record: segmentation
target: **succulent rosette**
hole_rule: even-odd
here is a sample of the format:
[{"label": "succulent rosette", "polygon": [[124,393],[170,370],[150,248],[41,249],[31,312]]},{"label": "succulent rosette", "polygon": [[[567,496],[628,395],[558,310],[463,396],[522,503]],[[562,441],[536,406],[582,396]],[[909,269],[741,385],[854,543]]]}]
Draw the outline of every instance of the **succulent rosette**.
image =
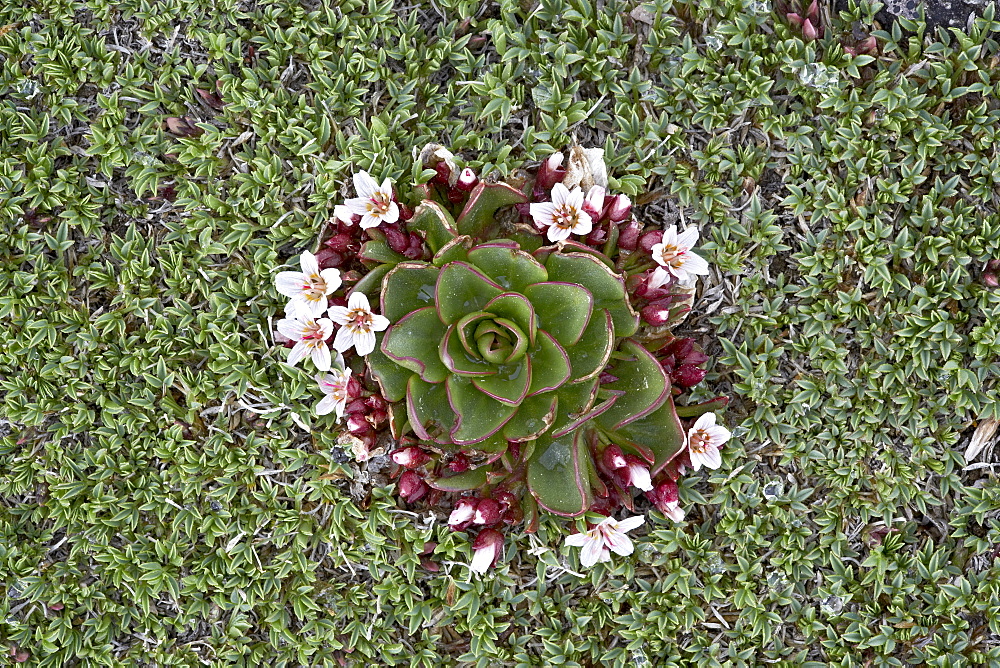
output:
[{"label": "succulent rosette", "polygon": [[[324,330],[316,344],[345,351],[359,378],[340,372],[317,378],[324,393],[316,413],[343,416],[358,459],[387,450],[396,466],[400,497],[407,502],[436,505],[450,497],[454,502],[448,521],[453,530],[474,532],[472,569],[482,573],[501,557],[502,526],[526,522],[526,531],[536,530],[542,510],[569,519],[590,512],[609,517],[566,542],[584,548],[583,567],[633,552],[625,530],[641,525],[641,518],[611,519],[619,508],[634,510],[638,490],[668,519],[682,521],[677,481],[685,470],[722,466],[720,450],[730,435],[711,412],[727,405],[724,397],[686,407],[674,404],[705,379],[707,357],[691,338],[677,337],[671,331],[687,314],[698,276],[708,274],[708,264],[695,252],[698,230],[646,226],[632,217],[629,197],[610,193],[602,149],[573,148],[565,165],[562,153],[551,156],[533,173],[519,172],[509,183],[485,182],[442,146],[428,145],[419,157],[429,181],[414,187],[415,199],[402,199],[388,178],[379,184],[364,171],[355,181],[358,197],[337,208],[335,228],[316,257],[320,268],[341,267],[345,279],[320,296],[329,300],[328,315],[337,332]],[[304,326],[296,320],[286,327],[291,346]],[[394,215],[365,219],[376,208]]]}]

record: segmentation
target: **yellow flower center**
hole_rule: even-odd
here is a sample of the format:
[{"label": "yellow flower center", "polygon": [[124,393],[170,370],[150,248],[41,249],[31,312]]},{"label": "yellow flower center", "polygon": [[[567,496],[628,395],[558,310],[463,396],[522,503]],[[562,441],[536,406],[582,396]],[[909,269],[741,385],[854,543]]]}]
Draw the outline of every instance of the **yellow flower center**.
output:
[{"label": "yellow flower center", "polygon": [[575,207],[564,204],[556,208],[553,214],[553,220],[552,225],[561,229],[572,229],[578,223],[579,213]]},{"label": "yellow flower center", "polygon": [[663,264],[675,268],[679,268],[686,262],[685,251],[673,245],[665,245],[660,254]]},{"label": "yellow flower center", "polygon": [[386,194],[381,192],[376,192],[369,200],[367,207],[370,214],[383,215],[387,213],[392,199]]},{"label": "yellow flower center", "polygon": [[711,440],[709,434],[704,430],[700,429],[691,433],[689,437],[689,446],[691,451],[695,453],[702,454],[706,451]]},{"label": "yellow flower center", "polygon": [[348,311],[347,317],[349,321],[348,326],[355,332],[363,331],[368,332],[371,328],[373,319],[371,311],[359,308]]}]

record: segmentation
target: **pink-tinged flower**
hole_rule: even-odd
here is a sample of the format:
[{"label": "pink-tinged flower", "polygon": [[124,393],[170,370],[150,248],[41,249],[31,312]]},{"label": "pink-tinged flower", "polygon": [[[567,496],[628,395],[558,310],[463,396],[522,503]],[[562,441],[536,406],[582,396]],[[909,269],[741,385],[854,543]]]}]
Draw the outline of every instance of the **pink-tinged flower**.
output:
[{"label": "pink-tinged flower", "polygon": [[643,491],[648,491],[653,489],[648,464],[637,456],[633,455],[626,455],[627,468],[628,474],[628,483]]},{"label": "pink-tinged flower", "polygon": [[473,497],[464,497],[459,500],[457,504],[450,514],[448,521],[449,527],[454,531],[462,531],[472,523],[475,516],[478,500]]},{"label": "pink-tinged flower", "polygon": [[626,533],[644,523],[644,516],[634,516],[619,521],[610,516],[584,533],[575,534],[567,537],[565,543],[570,546],[582,547],[581,558],[581,566],[590,567],[597,563],[610,561],[610,552],[614,551],[617,555],[628,556],[633,552],[633,545]]},{"label": "pink-tinged flower", "polygon": [[598,185],[591,187],[586,196],[583,206],[583,210],[593,221],[597,221],[602,218],[604,210],[605,192],[605,188]]},{"label": "pink-tinged flower", "polygon": [[313,319],[286,318],[279,320],[276,324],[278,332],[292,341],[296,342],[289,352],[287,362],[291,366],[295,365],[309,354],[314,364],[319,371],[329,371],[332,363],[331,353],[326,341],[333,332],[333,322],[328,318]]},{"label": "pink-tinged flower", "polygon": [[546,160],[541,163],[536,179],[537,186],[545,190],[553,188],[556,183],[561,181],[565,175],[566,171],[562,166],[564,159],[564,153],[558,152],[549,156]]},{"label": "pink-tinged flower", "polygon": [[500,520],[501,512],[500,504],[495,500],[490,498],[486,498],[480,500],[476,507],[473,523],[489,526],[495,524]]},{"label": "pink-tinged flower", "polygon": [[656,268],[650,279],[650,288],[656,288],[667,282],[669,276],[673,276],[682,281],[694,279],[696,275],[705,275],[709,273],[709,267],[706,261],[691,250],[697,242],[699,234],[696,228],[689,228],[678,236],[676,224],[664,231],[661,242],[652,246],[651,251],[653,258],[660,266]]},{"label": "pink-tinged flower", "polygon": [[327,307],[327,296],[339,288],[342,282],[339,270],[332,268],[320,270],[317,257],[310,252],[304,250],[299,259],[301,271],[285,271],[277,274],[275,280],[276,290],[291,299],[286,308],[286,315],[317,318],[322,316]]},{"label": "pink-tinged flower", "polygon": [[484,529],[477,536],[472,546],[474,552],[470,567],[471,571],[482,574],[495,565],[503,551],[504,543],[503,535],[495,529]]},{"label": "pink-tinged flower", "polygon": [[342,355],[338,354],[336,362],[336,366],[332,366],[329,373],[325,376],[315,376],[317,381],[324,396],[315,406],[315,414],[320,416],[335,412],[338,418],[343,417],[348,395],[348,389],[351,373],[349,369],[344,370],[344,364]]},{"label": "pink-tinged flower", "polygon": [[721,467],[721,459],[720,448],[731,436],[730,431],[721,425],[716,424],[716,414],[710,412],[704,414],[698,418],[687,434],[687,445],[692,469],[698,471],[703,464],[706,468],[715,469]]},{"label": "pink-tinged flower", "polygon": [[328,313],[331,320],[341,326],[334,341],[334,348],[340,352],[344,352],[354,346],[358,354],[363,356],[371,353],[375,346],[375,332],[383,331],[390,325],[389,320],[382,315],[374,314],[371,310],[368,298],[365,294],[356,291],[350,295],[347,306],[330,306]]},{"label": "pink-tinged flower", "polygon": [[431,459],[417,446],[408,446],[392,453],[391,457],[395,463],[406,468],[413,469],[418,468]]},{"label": "pink-tinged flower", "polygon": [[547,236],[550,241],[555,242],[567,239],[573,234],[587,235],[592,229],[592,218],[583,211],[584,199],[584,193],[578,186],[572,192],[561,183],[556,183],[553,187],[551,192],[552,202],[534,203],[529,206],[530,214],[539,228],[548,228]]},{"label": "pink-tinged flower", "polygon": [[679,490],[675,481],[667,479],[659,483],[650,491],[646,493],[647,498],[652,502],[663,515],[677,522],[684,520],[685,512],[679,506]]},{"label": "pink-tinged flower", "polygon": [[358,197],[346,200],[344,205],[350,212],[361,216],[360,228],[365,229],[376,227],[382,223],[395,223],[399,218],[400,213],[398,205],[393,201],[392,181],[387,177],[380,186],[366,171],[360,171],[352,177]]}]

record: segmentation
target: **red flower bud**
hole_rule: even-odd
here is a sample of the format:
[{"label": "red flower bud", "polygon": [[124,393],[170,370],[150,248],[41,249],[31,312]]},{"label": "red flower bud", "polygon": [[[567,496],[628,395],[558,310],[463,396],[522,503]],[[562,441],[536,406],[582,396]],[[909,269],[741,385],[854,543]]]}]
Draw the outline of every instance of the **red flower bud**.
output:
[{"label": "red flower bud", "polygon": [[663,236],[663,232],[659,230],[653,230],[644,234],[643,234],[639,241],[639,245],[642,250],[648,253],[651,252],[652,247],[657,244],[662,242]]},{"label": "red flower bud", "polygon": [[418,446],[410,446],[393,452],[391,456],[394,462],[399,465],[409,469],[416,469],[431,460]]},{"label": "red flower bud", "polygon": [[806,19],[803,25],[803,35],[806,41],[812,41],[818,39],[820,35],[820,31],[815,27],[810,19]]},{"label": "red flower bud", "polygon": [[462,170],[455,187],[459,190],[465,192],[469,192],[476,186],[479,181],[478,177],[472,169],[466,168]]},{"label": "red flower bud", "polygon": [[586,244],[590,246],[596,246],[603,243],[607,238],[608,232],[604,225],[594,226],[593,228],[586,238]]},{"label": "red flower bud", "polygon": [[654,488],[646,493],[647,498],[652,502],[661,513],[670,518],[679,521],[683,519],[684,513],[679,507],[679,491],[676,482],[668,478],[656,484]]},{"label": "red flower bud", "polygon": [[636,250],[639,238],[643,228],[643,224],[633,218],[629,223],[622,227],[619,237],[618,244],[619,248],[632,251]]},{"label": "red flower bud", "polygon": [[349,398],[354,399],[358,397],[362,393],[363,389],[359,380],[353,375],[351,375],[348,381],[347,394]]},{"label": "red flower bud", "polygon": [[495,524],[500,520],[501,512],[500,504],[495,500],[490,498],[480,500],[476,507],[473,523],[486,526],[491,526]]},{"label": "red flower bud", "polygon": [[430,488],[422,478],[415,472],[411,470],[406,470],[399,479],[399,494],[407,503],[414,503],[420,500],[428,493]]},{"label": "red flower bud", "polygon": [[445,160],[441,160],[433,167],[437,173],[436,176],[431,179],[431,182],[438,184],[448,184],[451,174],[451,170],[448,164]]},{"label": "red flower bud", "polygon": [[655,326],[665,325],[670,319],[672,315],[672,310],[670,307],[662,306],[658,302],[647,306],[641,309],[641,315],[643,320],[649,324]]},{"label": "red flower bud", "polygon": [[321,248],[316,254],[316,259],[320,269],[336,268],[344,265],[344,255],[337,251],[327,248]]},{"label": "red flower bud", "polygon": [[671,378],[676,385],[687,388],[693,387],[702,381],[706,375],[707,371],[693,365],[687,364],[683,364],[675,369],[671,374]]},{"label": "red flower bud", "polygon": [[583,211],[589,215],[595,225],[602,219],[604,211],[605,190],[602,186],[596,185],[590,189],[586,195],[583,206]]},{"label": "red flower bud", "polygon": [[607,214],[611,221],[615,223],[621,222],[629,218],[631,214],[631,208],[632,204],[630,199],[625,194],[619,194],[614,196],[607,208]]},{"label": "red flower bud", "polygon": [[401,254],[405,252],[409,246],[409,237],[394,226],[385,225],[380,227],[381,231],[385,234],[386,240],[391,249],[396,252]]},{"label": "red flower bud", "polygon": [[368,413],[369,407],[364,399],[358,398],[347,404],[344,411],[349,415],[361,414],[362,415]]},{"label": "red flower bud", "polygon": [[469,469],[470,464],[468,459],[463,453],[457,453],[448,464],[449,470],[455,473],[460,473]]},{"label": "red flower bud", "polygon": [[361,436],[366,435],[373,431],[372,427],[363,414],[357,413],[349,416],[347,422],[349,432],[355,436]]},{"label": "red flower bud", "polygon": [[542,188],[549,191],[557,182],[561,182],[565,176],[566,170],[561,168],[564,158],[563,153],[555,153],[541,163],[536,179],[536,183]]},{"label": "red flower bud", "polygon": [[409,236],[409,247],[402,253],[409,259],[418,259],[422,257],[424,253],[423,243],[421,239],[418,235],[411,233]]},{"label": "red flower bud", "polygon": [[504,538],[500,532],[494,529],[484,529],[478,535],[472,545],[474,554],[470,568],[477,572],[482,573],[494,566],[503,552]]},{"label": "red flower bud", "polygon": [[627,461],[620,447],[615,444],[610,444],[604,451],[602,458],[603,464],[607,469],[612,471],[627,466]]},{"label": "red flower bud", "polygon": [[[405,222],[409,220],[413,217],[414,213],[413,209],[406,205],[401,203],[397,203],[399,208],[400,216],[400,220]],[[395,192],[394,194],[394,200],[395,198]]]},{"label": "red flower bud", "polygon": [[334,235],[324,242],[324,245],[330,249],[342,253],[347,252],[353,240],[351,235],[341,232]]}]

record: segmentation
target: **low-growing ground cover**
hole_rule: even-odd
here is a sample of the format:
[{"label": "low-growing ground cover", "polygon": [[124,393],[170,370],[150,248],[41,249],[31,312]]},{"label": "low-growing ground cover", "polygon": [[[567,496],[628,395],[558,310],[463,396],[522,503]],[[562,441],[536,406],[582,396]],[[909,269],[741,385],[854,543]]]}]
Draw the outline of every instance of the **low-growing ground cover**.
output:
[{"label": "low-growing ground cover", "polygon": [[[0,362],[5,430],[0,459],[0,643],[31,665],[565,665],[988,665],[1000,662],[996,453],[988,445],[969,463],[962,457],[972,426],[995,417],[1000,295],[981,274],[1000,249],[997,73],[999,20],[980,20],[971,31],[924,34],[915,22],[875,33],[877,49],[867,55],[871,8],[827,20],[816,40],[763,2],[481,2],[453,0],[420,3],[89,0],[5,6],[0,12]],[[468,542],[431,508],[397,502],[383,458],[357,464],[339,447],[335,416],[310,417],[318,395],[308,372],[288,369],[271,333],[285,299],[273,289],[274,274],[310,246],[348,193],[353,171],[412,182],[419,173],[415,151],[431,140],[449,146],[480,173],[509,172],[573,143],[604,146],[613,187],[632,196],[643,221],[698,226],[712,268],[686,333],[705,340],[718,372],[707,381],[735,397],[724,418],[734,433],[719,469],[683,479],[681,524],[655,514],[632,534],[636,553],[584,571],[554,523],[509,542],[497,568],[481,578],[470,573]]]}]

